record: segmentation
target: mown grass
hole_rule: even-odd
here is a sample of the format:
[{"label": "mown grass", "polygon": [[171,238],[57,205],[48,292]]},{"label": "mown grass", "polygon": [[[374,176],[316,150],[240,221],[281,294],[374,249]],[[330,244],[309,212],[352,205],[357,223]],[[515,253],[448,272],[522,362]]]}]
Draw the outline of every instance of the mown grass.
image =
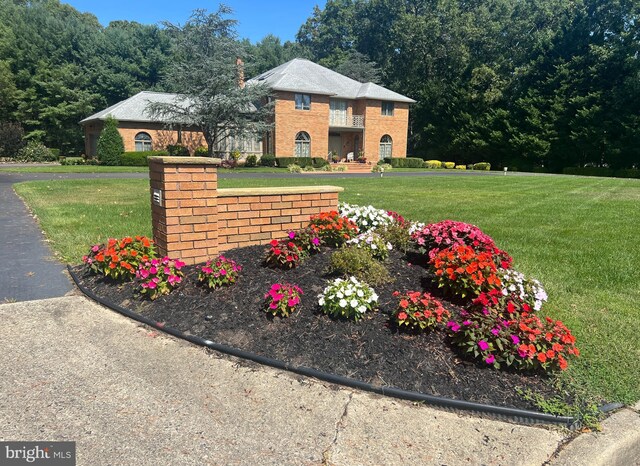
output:
[{"label": "mown grass", "polygon": [[[640,315],[640,250],[636,232],[640,223],[640,181],[632,180],[556,176],[534,177],[490,177],[425,177],[360,179],[328,177],[273,179],[220,179],[220,187],[234,187],[331,184],[345,187],[340,200],[395,210],[410,219],[431,222],[449,218],[476,224],[494,238],[499,246],[513,255],[515,268],[542,281],[550,296],[544,312],[566,322],[576,335],[582,356],[573,363],[563,378],[594,396],[611,401],[634,402],[640,399]],[[15,187],[37,214],[54,247],[66,262],[77,264],[89,245],[110,237],[151,233],[148,185],[147,180],[75,180],[21,183]]]}]

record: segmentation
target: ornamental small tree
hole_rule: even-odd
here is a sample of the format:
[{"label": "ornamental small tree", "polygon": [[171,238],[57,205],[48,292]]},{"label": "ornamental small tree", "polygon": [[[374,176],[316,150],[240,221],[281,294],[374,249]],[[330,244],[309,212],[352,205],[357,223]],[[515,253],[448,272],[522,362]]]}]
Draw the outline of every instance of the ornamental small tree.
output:
[{"label": "ornamental small tree", "polygon": [[117,120],[113,117],[109,117],[105,120],[104,127],[99,138],[97,146],[97,155],[99,162],[103,165],[107,165],[112,166],[119,165],[121,156],[124,152],[124,145],[123,140],[117,128],[118,124]]}]

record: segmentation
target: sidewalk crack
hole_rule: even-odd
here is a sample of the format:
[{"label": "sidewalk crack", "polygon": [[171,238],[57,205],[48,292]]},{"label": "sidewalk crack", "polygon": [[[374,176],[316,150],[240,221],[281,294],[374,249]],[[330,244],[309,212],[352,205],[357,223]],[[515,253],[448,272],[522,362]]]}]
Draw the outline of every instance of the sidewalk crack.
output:
[{"label": "sidewalk crack", "polygon": [[349,406],[353,398],[353,393],[350,393],[348,398],[344,406],[342,414],[336,423],[334,437],[332,441],[327,448],[323,451],[322,458],[323,458],[322,463],[323,466],[331,466],[331,457],[333,448],[337,445],[338,438],[340,433],[344,428],[346,424],[346,420],[348,413]]}]

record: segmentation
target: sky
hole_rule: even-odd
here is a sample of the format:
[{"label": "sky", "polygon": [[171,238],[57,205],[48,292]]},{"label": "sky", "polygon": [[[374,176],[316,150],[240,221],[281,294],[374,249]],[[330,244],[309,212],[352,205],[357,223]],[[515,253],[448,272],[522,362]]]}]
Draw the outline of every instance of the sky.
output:
[{"label": "sky", "polygon": [[225,0],[221,2],[209,0],[112,0],[103,1],[89,0],[61,0],[80,11],[94,14],[104,27],[114,20],[127,20],[147,24],[153,24],[165,21],[183,24],[195,9],[205,9],[212,12],[217,10],[219,3],[223,3],[234,10],[232,18],[238,20],[237,31],[240,38],[248,38],[253,44],[269,34],[279,36],[282,41],[293,40],[300,27],[312,13],[314,6],[318,4],[324,7],[324,0]]}]

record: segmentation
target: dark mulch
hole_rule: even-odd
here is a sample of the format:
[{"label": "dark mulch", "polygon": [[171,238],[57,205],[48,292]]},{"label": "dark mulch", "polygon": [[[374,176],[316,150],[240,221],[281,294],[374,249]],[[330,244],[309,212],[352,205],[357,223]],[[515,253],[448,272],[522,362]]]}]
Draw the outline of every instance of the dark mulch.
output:
[{"label": "dark mulch", "polygon": [[[358,322],[331,319],[319,311],[317,296],[324,288],[328,277],[325,273],[331,253],[329,249],[310,258],[297,269],[286,271],[265,268],[261,263],[265,249],[262,245],[229,251],[224,255],[244,266],[239,281],[234,287],[210,291],[196,284],[196,267],[185,267],[185,279],[177,290],[153,302],[135,296],[133,284],[115,284],[88,274],[80,266],[75,269],[83,286],[110,302],[115,303],[182,331],[233,347],[291,363],[361,380],[375,385],[388,386],[456,399],[502,406],[529,409],[537,409],[517,394],[516,388],[528,389],[547,395],[553,393],[544,375],[499,371],[465,359],[450,346],[444,330],[418,335],[400,331],[389,322],[388,315],[397,305],[397,299],[392,296],[393,291],[426,290],[435,293],[433,282],[417,257],[404,256],[393,250],[387,263],[393,282],[375,288],[380,297],[379,311]],[[289,319],[274,318],[263,311],[264,295],[276,281],[298,284],[305,293],[297,311]],[[453,313],[461,308],[450,302],[442,302]]]}]

